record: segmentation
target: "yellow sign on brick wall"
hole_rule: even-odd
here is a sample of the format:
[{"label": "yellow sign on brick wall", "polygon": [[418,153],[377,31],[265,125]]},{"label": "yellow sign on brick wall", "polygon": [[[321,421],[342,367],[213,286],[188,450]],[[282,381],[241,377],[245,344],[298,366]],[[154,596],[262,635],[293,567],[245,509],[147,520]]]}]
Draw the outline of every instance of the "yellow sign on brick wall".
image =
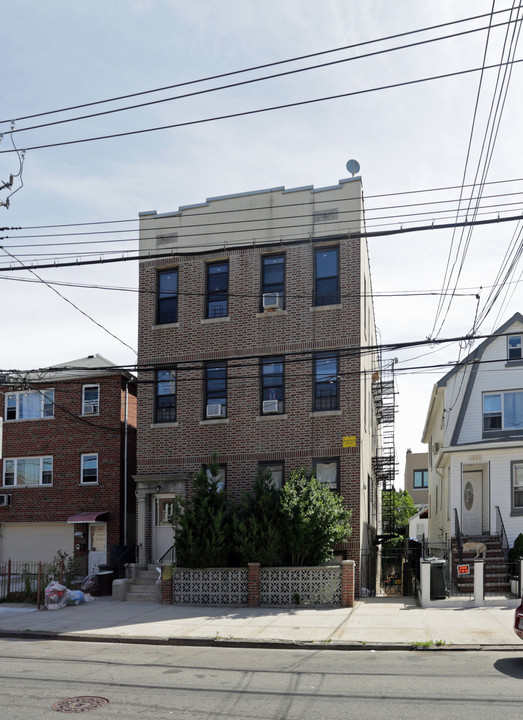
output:
[{"label": "yellow sign on brick wall", "polygon": [[342,440],[343,442],[343,447],[356,447],[356,436],[343,436]]}]

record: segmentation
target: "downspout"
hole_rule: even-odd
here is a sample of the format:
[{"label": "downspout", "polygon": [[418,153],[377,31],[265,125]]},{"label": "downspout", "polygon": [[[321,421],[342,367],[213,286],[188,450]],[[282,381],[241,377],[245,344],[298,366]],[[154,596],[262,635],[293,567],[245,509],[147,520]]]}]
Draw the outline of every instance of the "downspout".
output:
[{"label": "downspout", "polygon": [[129,381],[127,378],[125,388],[125,398],[124,421],[124,468],[123,466],[124,474],[124,506],[123,521],[124,525],[123,544],[127,546],[127,497],[128,489],[127,485],[128,461],[128,453],[127,449],[128,443],[128,387]]}]

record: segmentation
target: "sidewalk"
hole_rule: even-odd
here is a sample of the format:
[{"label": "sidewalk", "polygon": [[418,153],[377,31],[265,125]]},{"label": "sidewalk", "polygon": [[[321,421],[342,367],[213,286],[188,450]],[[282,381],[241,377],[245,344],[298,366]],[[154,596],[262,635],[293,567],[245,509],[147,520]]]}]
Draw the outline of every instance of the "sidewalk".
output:
[{"label": "sidewalk", "polygon": [[270,645],[351,649],[405,649],[416,647],[455,649],[504,648],[523,651],[523,642],[518,639],[512,629],[515,608],[520,601],[506,601],[502,604],[477,608],[417,608],[414,598],[368,598],[358,601],[353,609],[331,608],[254,608],[172,606],[153,603],[115,602],[111,598],[101,597],[94,602],[53,611],[26,606],[0,604],[0,637],[48,637],[66,639],[163,644],[207,644],[261,647]]}]

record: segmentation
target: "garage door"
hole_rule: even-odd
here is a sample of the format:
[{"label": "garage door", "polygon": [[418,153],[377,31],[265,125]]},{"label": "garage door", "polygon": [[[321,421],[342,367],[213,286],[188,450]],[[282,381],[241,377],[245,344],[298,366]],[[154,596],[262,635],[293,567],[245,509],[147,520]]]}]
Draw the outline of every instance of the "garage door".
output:
[{"label": "garage door", "polygon": [[66,523],[3,523],[0,527],[1,532],[0,545],[0,558],[3,562],[9,559],[28,561],[51,561],[56,554],[58,550],[63,550],[72,556],[74,551],[74,526]]}]

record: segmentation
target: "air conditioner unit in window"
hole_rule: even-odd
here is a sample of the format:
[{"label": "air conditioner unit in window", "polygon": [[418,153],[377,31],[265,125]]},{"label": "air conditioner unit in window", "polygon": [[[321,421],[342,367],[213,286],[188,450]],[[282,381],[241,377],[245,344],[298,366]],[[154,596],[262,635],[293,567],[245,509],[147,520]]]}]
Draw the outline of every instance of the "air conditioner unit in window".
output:
[{"label": "air conditioner unit in window", "polygon": [[206,408],[206,418],[219,417],[225,417],[225,406],[221,404],[208,404]]},{"label": "air conditioner unit in window", "polygon": [[264,400],[262,404],[263,413],[276,413],[280,412],[281,407],[280,402],[276,399],[272,399],[270,400]]},{"label": "air conditioner unit in window", "polygon": [[281,309],[283,297],[281,293],[275,292],[263,294],[262,303],[263,301],[263,309],[267,311]]},{"label": "air conditioner unit in window", "polygon": [[10,506],[11,504],[11,494],[0,494],[0,506]]},{"label": "air conditioner unit in window", "polygon": [[90,403],[85,403],[84,408],[84,414],[87,415],[91,415],[98,414],[99,412],[99,406],[97,402],[88,402]]}]

